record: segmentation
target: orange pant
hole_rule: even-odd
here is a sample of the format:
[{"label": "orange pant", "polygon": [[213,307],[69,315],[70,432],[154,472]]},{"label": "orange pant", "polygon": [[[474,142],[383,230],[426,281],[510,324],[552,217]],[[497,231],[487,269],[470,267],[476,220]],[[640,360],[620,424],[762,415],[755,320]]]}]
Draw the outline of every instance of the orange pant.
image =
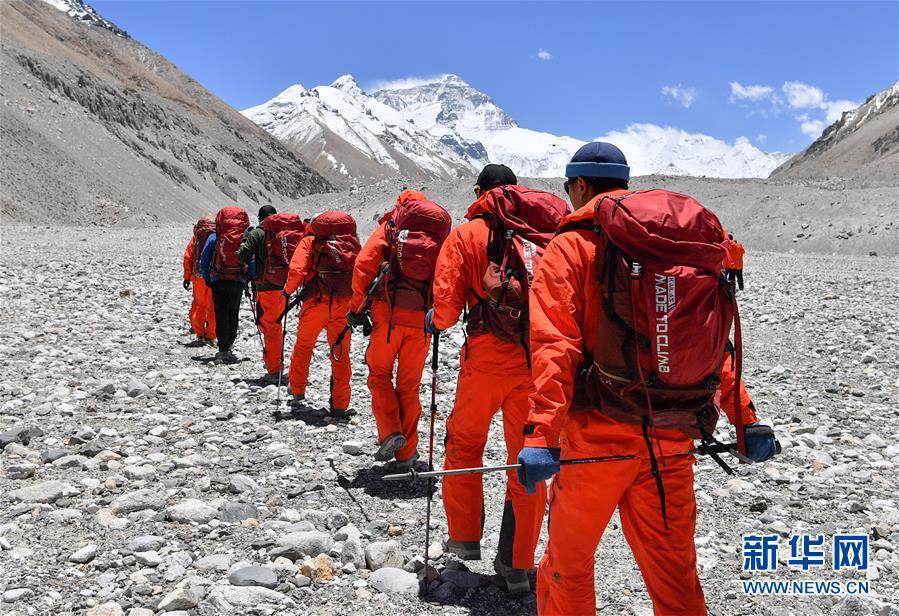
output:
[{"label": "orange pant", "polygon": [[[523,445],[524,429],[530,408],[528,396],[533,392],[533,381],[529,374],[515,373],[503,376],[473,369],[464,363],[457,382],[456,397],[452,413],[447,420],[444,469],[451,469],[482,466],[491,420],[501,407],[508,463],[515,463]],[[507,473],[504,514],[500,535],[499,556],[504,563],[518,569],[533,569],[534,554],[542,524],[546,501],[545,483],[538,484],[536,494],[528,495],[513,471]],[[483,528],[483,487],[482,474],[443,477],[443,498],[450,538],[459,541],[480,541]]]},{"label": "orange pant", "polygon": [[211,289],[205,283],[203,278],[195,276],[191,278],[192,288],[192,302],[189,314],[189,319],[195,334],[199,337],[206,338],[212,340],[216,339],[216,323]]},{"label": "orange pant", "polygon": [[[666,501],[668,531],[664,527],[657,490],[648,460],[642,459],[587,465],[562,466],[550,489],[549,539],[546,551],[540,563],[537,581],[538,614],[574,616],[595,615],[594,563],[597,546],[614,511],[618,508],[623,532],[643,576],[657,616],[677,615],[682,616],[705,615],[707,611],[697,572],[694,540],[696,509],[693,487],[693,457],[665,457],[660,463]],[[566,453],[563,446],[562,458],[575,457],[574,453]]]},{"label": "orange pant", "polygon": [[[418,424],[421,414],[420,385],[424,364],[428,355],[430,338],[421,327],[412,327],[394,324],[388,343],[387,334],[389,327],[387,318],[374,321],[366,357],[369,373],[367,383],[372,397],[372,409],[377,427],[379,440],[383,441],[388,435],[398,432],[403,433],[407,444],[394,455],[397,460],[407,460],[416,453],[419,440]],[[396,364],[396,385],[393,379]]]},{"label": "orange pant", "polygon": [[343,349],[339,362],[330,357],[330,348],[346,324],[346,315],[349,298],[334,298],[331,302],[326,298],[321,300],[307,300],[303,305],[300,314],[296,341],[291,358],[289,378],[291,393],[299,395],[304,394],[308,381],[309,367],[317,339],[323,329],[327,330],[328,347],[324,351],[331,361],[330,391],[332,407],[336,409],[348,409],[351,395],[350,381],[352,374],[350,359],[351,331],[343,339]]},{"label": "orange pant", "polygon": [[286,300],[281,289],[277,290],[257,291],[256,295],[257,303],[257,310],[259,321],[258,326],[263,336],[264,347],[263,356],[264,363],[267,373],[274,373],[279,370],[283,369],[282,353],[283,328],[278,318],[286,306]]}]

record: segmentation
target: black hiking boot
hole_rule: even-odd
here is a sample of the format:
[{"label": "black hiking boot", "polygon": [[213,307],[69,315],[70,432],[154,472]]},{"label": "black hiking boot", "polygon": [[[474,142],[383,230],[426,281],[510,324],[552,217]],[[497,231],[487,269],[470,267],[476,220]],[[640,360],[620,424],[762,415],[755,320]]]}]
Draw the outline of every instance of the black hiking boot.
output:
[{"label": "black hiking boot", "polygon": [[386,461],[391,459],[397,451],[406,445],[406,439],[401,433],[397,432],[391,434],[386,437],[373,457],[377,461]]}]

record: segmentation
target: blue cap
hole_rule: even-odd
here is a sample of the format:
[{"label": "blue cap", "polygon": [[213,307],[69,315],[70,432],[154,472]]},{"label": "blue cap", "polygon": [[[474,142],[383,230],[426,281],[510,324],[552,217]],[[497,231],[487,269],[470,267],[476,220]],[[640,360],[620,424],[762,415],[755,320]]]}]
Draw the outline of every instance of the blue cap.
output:
[{"label": "blue cap", "polygon": [[630,170],[625,157],[619,148],[609,143],[601,142],[590,142],[581,147],[574,155],[565,170],[565,176],[570,178],[579,177],[613,178],[628,181],[630,176]]}]

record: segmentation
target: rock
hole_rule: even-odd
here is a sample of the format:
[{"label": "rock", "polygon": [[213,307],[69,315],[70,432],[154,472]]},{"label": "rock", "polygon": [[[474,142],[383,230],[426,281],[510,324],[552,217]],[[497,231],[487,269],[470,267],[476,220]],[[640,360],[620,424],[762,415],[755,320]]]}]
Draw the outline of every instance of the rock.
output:
[{"label": "rock", "polygon": [[419,590],[419,583],[417,575],[394,567],[382,567],[372,573],[368,580],[370,586],[383,593],[417,594]]},{"label": "rock", "polygon": [[229,522],[233,523],[240,522],[244,520],[256,518],[258,514],[257,508],[251,504],[235,502],[227,502],[221,506],[218,512],[217,518],[224,522]]},{"label": "rock", "polygon": [[165,502],[162,496],[158,490],[146,489],[135,490],[122,495],[112,501],[110,508],[115,515],[122,515],[147,509],[160,510],[165,506]]},{"label": "rock", "polygon": [[395,540],[381,542],[372,542],[365,550],[365,557],[367,568],[374,571],[384,567],[402,568],[404,561],[402,551],[399,545]]},{"label": "rock", "polygon": [[245,492],[255,492],[259,490],[258,484],[251,478],[245,475],[239,474],[235,474],[230,477],[228,488],[230,492],[237,494]]},{"label": "rock", "polygon": [[71,486],[59,481],[48,481],[27,486],[9,492],[9,496],[15,500],[27,503],[53,503],[72,491],[77,494],[77,491]]},{"label": "rock", "polygon": [[13,589],[7,590],[3,593],[2,598],[4,603],[13,603],[33,597],[35,593],[29,588],[15,588]]},{"label": "rock", "polygon": [[351,563],[357,568],[366,568],[366,557],[364,547],[363,549],[361,538],[354,536],[346,539],[341,550],[341,562],[345,564]]},{"label": "rock", "polygon": [[127,395],[132,398],[143,396],[150,392],[150,388],[138,379],[132,377],[129,381],[126,391]]},{"label": "rock", "polygon": [[278,584],[278,580],[277,576],[273,570],[269,568],[260,566],[251,566],[249,567],[244,567],[233,572],[228,577],[229,583],[235,586],[260,586],[265,588],[274,589]]},{"label": "rock", "polygon": [[93,544],[88,544],[75,552],[69,556],[69,561],[75,563],[83,564],[91,561],[95,558],[97,551],[97,545]]},{"label": "rock", "polygon": [[135,537],[127,543],[124,549],[124,553],[133,553],[159,550],[168,543],[165,538],[153,535],[143,535]]},{"label": "rock", "polygon": [[327,554],[320,554],[313,559],[308,560],[301,565],[300,569],[302,574],[314,580],[332,580],[335,576],[333,562]]},{"label": "rock", "polygon": [[364,446],[362,442],[356,441],[347,441],[342,444],[342,449],[344,453],[355,456],[360,455],[364,453]]},{"label": "rock", "polygon": [[175,522],[188,523],[204,524],[216,517],[217,511],[213,508],[202,501],[197,499],[187,499],[167,509],[166,513],[167,518]]},{"label": "rock", "polygon": [[33,477],[37,469],[36,465],[26,463],[24,464],[17,464],[11,465],[6,468],[6,475],[8,479],[15,480],[27,479]]},{"label": "rock", "polygon": [[323,553],[328,553],[333,545],[333,541],[330,536],[326,533],[318,531],[309,531],[303,532],[291,533],[282,537],[277,540],[276,545],[282,548],[287,548],[297,552],[301,555],[294,558],[282,553],[292,560],[296,560],[302,556],[313,556]]},{"label": "rock", "polygon": [[327,510],[326,526],[330,529],[341,529],[349,523],[349,517],[341,510],[332,507]]},{"label": "rock", "polygon": [[227,571],[230,565],[231,557],[226,554],[215,554],[213,555],[209,555],[194,561],[193,566],[196,569],[202,572],[219,571]]},{"label": "rock", "polygon": [[164,596],[157,607],[158,611],[163,612],[170,612],[178,610],[188,610],[196,607],[200,599],[199,595],[192,590],[184,589],[176,589]]},{"label": "rock", "polygon": [[32,428],[25,426],[18,426],[0,433],[0,450],[2,450],[8,445],[15,442],[24,445],[29,445],[31,436],[35,431],[39,432],[38,428]]},{"label": "rock", "polygon": [[47,464],[51,463],[60,458],[68,454],[68,450],[61,448],[52,448],[41,452],[40,456],[40,460],[42,464]]},{"label": "rock", "polygon": [[149,609],[143,608],[131,608],[126,616],[154,616],[154,611]]},{"label": "rock", "polygon": [[149,551],[135,552],[133,555],[136,561],[140,564],[147,567],[158,567],[163,561],[159,553],[154,550]]},{"label": "rock", "polygon": [[242,587],[224,585],[215,587],[206,598],[211,606],[223,614],[244,614],[269,609],[283,607],[292,607],[296,604],[285,595],[267,588],[250,586]]},{"label": "rock", "polygon": [[[107,602],[89,609],[88,609],[85,616],[123,616],[124,612],[121,606],[115,602]],[[129,616],[131,616],[131,612],[129,612]]]}]

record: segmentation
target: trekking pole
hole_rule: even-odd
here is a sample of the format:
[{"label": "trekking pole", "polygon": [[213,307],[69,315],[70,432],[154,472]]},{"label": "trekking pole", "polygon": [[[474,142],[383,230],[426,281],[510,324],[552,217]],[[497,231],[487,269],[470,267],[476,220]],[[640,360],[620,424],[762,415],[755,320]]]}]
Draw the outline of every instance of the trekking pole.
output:
[{"label": "trekking pole", "polygon": [[[359,313],[366,314],[370,304],[370,298],[381,282],[385,274],[389,268],[389,264],[385,262],[380,266],[379,271],[366,290]],[[330,356],[335,362],[339,362],[342,356],[342,347],[343,341],[348,333],[354,328],[347,323],[338,335],[330,349]],[[372,327],[369,321],[368,325],[363,325],[363,335],[367,337],[372,333]]]},{"label": "trekking pole", "polygon": [[[436,478],[447,476],[473,474],[480,474],[516,470],[521,468],[522,464],[510,464],[506,465],[490,466],[456,469],[420,472],[413,469],[406,473],[387,475],[382,478],[388,481],[424,479],[432,481]],[[689,451],[671,454],[671,456],[704,455],[709,455],[721,453],[728,453],[736,457],[743,462],[754,463],[751,459],[741,455],[736,449],[736,444],[728,444],[720,443],[716,445],[701,445]],[[643,459],[636,455],[621,455],[619,456],[604,456],[563,460],[559,462],[560,466],[600,463],[638,459]]]},{"label": "trekking pole", "polygon": [[292,308],[298,304],[302,295],[302,286],[296,293],[296,298],[291,300],[289,296],[286,297],[285,304],[285,308],[279,316],[277,321],[282,323],[282,338],[279,373],[277,387],[278,387],[277,396],[277,402],[278,412],[280,412],[281,390],[283,376],[287,326],[287,317]]},{"label": "trekking pole", "polygon": [[[424,559],[424,581],[423,594],[427,595],[428,583],[429,550],[430,542],[430,526],[432,493],[434,486],[433,465],[433,458],[435,431],[437,375],[438,368],[439,346],[439,332],[433,335],[433,347],[431,363],[432,373],[430,415],[429,443],[428,466],[429,470],[427,474],[428,478]],[[413,465],[409,473],[413,478],[417,475]]]}]

